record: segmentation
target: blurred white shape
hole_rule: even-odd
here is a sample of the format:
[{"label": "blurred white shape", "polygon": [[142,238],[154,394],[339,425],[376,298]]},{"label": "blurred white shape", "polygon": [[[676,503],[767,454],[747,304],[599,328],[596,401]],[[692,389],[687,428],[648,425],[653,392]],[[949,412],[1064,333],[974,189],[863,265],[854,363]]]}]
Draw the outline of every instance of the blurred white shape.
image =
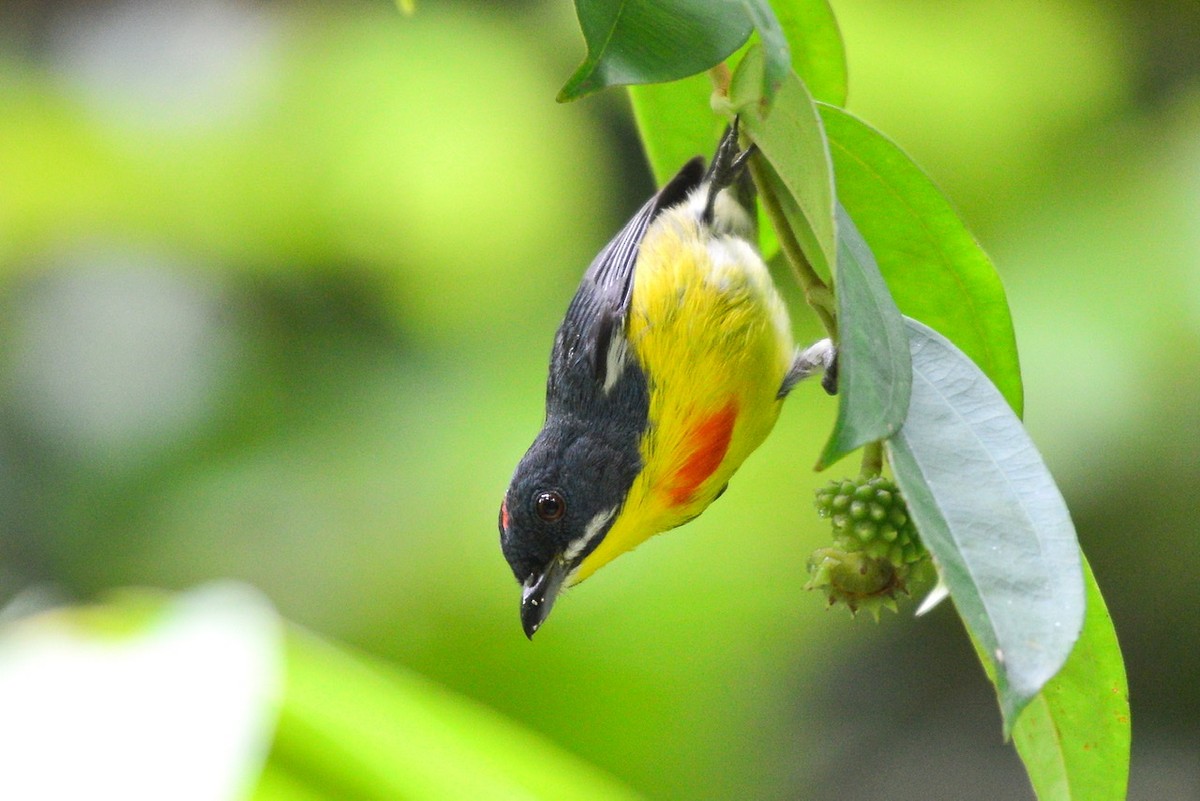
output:
[{"label": "blurred white shape", "polygon": [[58,17],[49,49],[53,65],[89,106],[110,121],[154,128],[209,128],[254,105],[273,51],[273,19],[261,5],[228,0],[124,0],[114,3],[72,5]]},{"label": "blurred white shape", "polygon": [[939,604],[949,596],[949,588],[944,584],[939,576],[938,582],[935,586],[926,596],[915,611],[914,615],[919,617],[924,615],[936,608]]},{"label": "blurred white shape", "polygon": [[61,801],[65,799],[122,799],[126,801],[222,801],[245,797],[252,787],[268,751],[282,688],[282,629],[269,601],[250,587],[228,583],[201,587],[164,606],[137,631],[93,630],[79,622],[88,618],[74,610],[46,613],[0,628],[0,798],[27,801]]},{"label": "blurred white shape", "polygon": [[37,433],[68,453],[105,460],[146,451],[184,435],[214,410],[231,367],[235,339],[224,323],[218,288],[155,259],[139,255],[82,251],[62,261],[63,270],[52,270],[17,294],[7,318],[13,400]]}]

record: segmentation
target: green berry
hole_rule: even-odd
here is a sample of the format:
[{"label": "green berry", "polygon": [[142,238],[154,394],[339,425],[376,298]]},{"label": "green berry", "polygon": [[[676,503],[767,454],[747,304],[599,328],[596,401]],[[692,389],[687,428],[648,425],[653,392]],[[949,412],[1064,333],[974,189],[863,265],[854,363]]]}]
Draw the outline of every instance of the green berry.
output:
[{"label": "green berry", "polygon": [[[820,516],[831,519],[835,544],[847,551],[867,547],[873,542],[882,541],[886,546],[899,545],[900,549],[893,552],[901,555],[901,564],[905,563],[906,546],[913,542],[920,550],[920,540],[910,518],[903,498],[895,484],[881,475],[858,481],[847,479],[833,482],[817,491],[816,503]],[[880,553],[892,552],[891,547],[885,547]]]}]

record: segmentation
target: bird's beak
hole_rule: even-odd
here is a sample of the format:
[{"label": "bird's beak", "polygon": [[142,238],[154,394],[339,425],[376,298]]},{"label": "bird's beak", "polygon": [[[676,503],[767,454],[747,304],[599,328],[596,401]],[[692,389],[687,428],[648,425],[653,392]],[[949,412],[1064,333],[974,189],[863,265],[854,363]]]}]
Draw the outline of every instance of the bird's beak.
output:
[{"label": "bird's beak", "polygon": [[556,556],[542,572],[533,574],[524,582],[520,613],[523,629],[530,640],[548,616],[559,593],[570,571],[568,566],[561,556]]}]

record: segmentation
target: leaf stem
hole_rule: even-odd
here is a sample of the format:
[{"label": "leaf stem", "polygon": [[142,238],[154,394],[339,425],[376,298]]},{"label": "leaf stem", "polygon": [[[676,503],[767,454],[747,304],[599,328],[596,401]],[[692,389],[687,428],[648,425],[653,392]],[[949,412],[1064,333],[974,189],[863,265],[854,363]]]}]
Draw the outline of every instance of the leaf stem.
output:
[{"label": "leaf stem", "polygon": [[807,302],[817,315],[833,342],[838,342],[838,334],[834,295],[809,262],[787,220],[780,202],[772,187],[760,156],[756,155],[750,161],[749,166],[752,178],[758,189],[763,208],[775,231],[780,247],[798,283],[803,290]]},{"label": "leaf stem", "polygon": [[732,80],[732,73],[725,61],[722,61],[708,70],[708,74],[712,84],[714,93],[723,98],[728,98],[730,85]]},{"label": "leaf stem", "polygon": [[863,448],[860,475],[860,479],[872,478],[880,475],[882,471],[883,461],[883,445],[882,440],[878,440],[866,444]]},{"label": "leaf stem", "polygon": [[[829,336],[836,344],[838,340],[835,295],[815,271],[803,251],[786,217],[781,204],[770,183],[760,153],[749,160],[749,168],[752,179],[757,188],[764,210],[774,229],[781,248],[797,282],[803,290],[807,303],[815,312]],[[708,70],[715,97],[727,98],[732,78],[732,74],[726,62],[721,62]]]}]

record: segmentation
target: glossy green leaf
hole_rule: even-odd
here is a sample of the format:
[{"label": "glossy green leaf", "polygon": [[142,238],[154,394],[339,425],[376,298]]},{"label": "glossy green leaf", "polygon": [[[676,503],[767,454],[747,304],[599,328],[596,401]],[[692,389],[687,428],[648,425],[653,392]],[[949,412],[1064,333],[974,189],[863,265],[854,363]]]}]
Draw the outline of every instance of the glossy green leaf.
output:
[{"label": "glossy green leaf", "polygon": [[287,644],[287,685],[273,749],[259,799],[281,796],[281,789],[299,784],[322,789],[324,797],[379,801],[402,798],[503,799],[631,799],[637,796],[614,780],[540,737],[495,713],[414,675],[340,650],[309,635],[292,632]]},{"label": "glossy green leaf", "polygon": [[[664,185],[688,159],[699,154],[710,155],[726,123],[712,118],[712,83],[707,75],[697,75],[669,83],[629,86],[629,93],[638,130],[653,174],[658,185]],[[776,0],[772,5],[789,47],[792,67],[816,99],[835,104],[843,104],[846,94],[846,66],[844,45],[835,19],[827,0]]]},{"label": "glossy green leaf", "polygon": [[709,0],[576,0],[576,10],[588,50],[586,58],[559,93],[559,102],[569,101],[610,86],[673,81],[702,72],[721,62],[746,42],[753,28],[741,3],[714,3]]},{"label": "glossy green leaf", "polygon": [[1020,416],[1022,410],[1022,385],[1012,321],[1003,286],[991,262],[942,193],[899,147],[867,124],[842,110],[821,104],[820,110],[834,164],[838,199],[857,222],[901,311],[941,332],[980,366]]},{"label": "glossy green leaf", "polygon": [[763,116],[760,91],[764,64],[760,48],[750,48],[734,75],[730,90],[730,105],[740,116],[742,128],[758,147],[761,154],[774,170],[801,212],[803,225],[796,232],[808,258],[815,268],[827,271],[836,260],[837,248],[833,171],[823,127],[815,106],[804,85],[794,74],[789,75],[777,94],[769,116]]},{"label": "glossy green leaf", "polygon": [[1127,681],[1114,626],[1087,560],[1083,561],[1088,604],[1083,630],[1065,665],[1023,712],[1013,730],[1013,741],[1025,764],[1039,801],[1122,801],[1126,796],[1129,769],[1131,728]]},{"label": "glossy green leaf", "polygon": [[792,67],[808,88],[814,99],[839,106],[845,103],[847,91],[847,70],[845,48],[835,16],[827,0],[775,0],[772,5],[789,44]]},{"label": "glossy green leaf", "polygon": [[837,299],[840,338],[838,360],[838,414],[834,428],[818,462],[817,469],[823,469],[864,444],[889,437],[901,427],[907,414],[912,384],[912,369],[908,340],[903,320],[876,265],[870,250],[847,214],[839,206],[838,225]]},{"label": "glossy green leaf", "polygon": [[[665,185],[689,159],[697,155],[711,156],[727,124],[724,119],[713,114],[711,106],[711,83],[707,76],[702,75],[670,83],[628,87],[634,116],[646,156],[657,186]],[[764,259],[770,259],[778,249],[773,230],[766,224],[759,224],[759,247]]]},{"label": "glossy green leaf", "polygon": [[700,154],[710,159],[727,122],[714,114],[711,105],[712,84],[707,75],[697,75],[682,80],[669,83],[627,87],[634,117],[646,157],[657,186],[664,186],[690,158]]},{"label": "glossy green leaf", "polygon": [[902,429],[888,442],[890,460],[913,517],[960,614],[993,669],[1007,734],[1021,712],[1063,665],[1076,642],[1083,623],[1085,599],[1079,548],[1067,507],[1043,460],[1004,398],[972,360],[940,334],[921,323],[907,319],[914,377],[909,412]]},{"label": "glossy green leaf", "polygon": [[[755,184],[759,191],[759,243],[761,256],[769,262],[776,256],[780,269],[773,271],[783,275],[790,270],[786,257],[779,253],[779,243],[767,207],[767,197],[773,197],[785,219],[789,230],[796,239],[803,253],[811,253],[819,250],[811,230],[802,212],[780,177],[768,162],[758,159],[751,162],[751,173],[756,173]],[[820,263],[819,275],[828,283],[833,282],[827,266]]]},{"label": "glossy green leaf", "polygon": [[768,0],[741,0],[746,12],[761,40],[764,56],[763,83],[761,89],[764,104],[768,107],[791,69],[791,58],[788,40]]}]

